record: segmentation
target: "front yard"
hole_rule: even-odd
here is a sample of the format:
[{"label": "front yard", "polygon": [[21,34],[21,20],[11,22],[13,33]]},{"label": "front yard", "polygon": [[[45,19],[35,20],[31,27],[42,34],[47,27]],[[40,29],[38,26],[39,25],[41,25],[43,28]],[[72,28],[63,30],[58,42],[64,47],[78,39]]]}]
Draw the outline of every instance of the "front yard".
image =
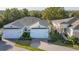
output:
[{"label": "front yard", "polygon": [[17,41],[15,46],[27,49],[33,51],[45,51],[43,50],[38,48],[34,48],[30,46],[30,43],[29,45],[23,44],[20,42],[19,44],[19,40],[18,43]]},{"label": "front yard", "polygon": [[32,38],[31,38],[29,33],[24,32],[21,39],[16,40],[15,45],[18,47],[24,48],[32,51],[44,51],[44,50],[37,48],[35,48],[31,47],[31,42]]}]

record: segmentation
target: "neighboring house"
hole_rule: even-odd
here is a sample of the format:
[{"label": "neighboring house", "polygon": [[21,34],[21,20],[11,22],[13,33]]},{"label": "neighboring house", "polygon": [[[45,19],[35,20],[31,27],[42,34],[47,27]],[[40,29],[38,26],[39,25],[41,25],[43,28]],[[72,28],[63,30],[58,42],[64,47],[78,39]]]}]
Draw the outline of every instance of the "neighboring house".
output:
[{"label": "neighboring house", "polygon": [[3,32],[3,38],[7,38],[7,39],[11,38],[12,39],[16,39],[17,37],[17,39],[21,37],[23,36],[21,35],[25,32],[29,32],[31,37],[34,38],[49,38],[49,34],[50,28],[49,30],[48,22],[46,20],[42,20],[38,18],[34,17],[25,17],[23,18],[22,18],[11,23],[4,26],[3,29],[4,29]]},{"label": "neighboring house", "polygon": [[[60,33],[62,33],[62,29],[63,29],[67,28],[68,24],[65,23],[67,22],[71,19],[73,18],[68,18],[66,19],[56,20],[52,20],[53,27]],[[63,23],[64,23],[64,24],[63,25]]]},{"label": "neighboring house", "polygon": [[59,20],[56,20],[52,21],[53,26],[54,26],[59,33],[64,33],[71,37],[71,36],[75,36],[75,37],[79,38],[79,18],[77,17],[73,17],[71,18]]}]

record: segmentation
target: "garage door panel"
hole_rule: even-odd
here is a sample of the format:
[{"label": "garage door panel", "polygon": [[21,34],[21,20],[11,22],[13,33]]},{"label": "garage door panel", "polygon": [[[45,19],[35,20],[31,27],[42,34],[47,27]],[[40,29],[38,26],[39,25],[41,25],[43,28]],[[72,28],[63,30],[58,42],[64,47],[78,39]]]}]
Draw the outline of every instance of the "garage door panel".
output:
[{"label": "garage door panel", "polygon": [[30,33],[31,37],[34,38],[48,38],[48,29],[32,29]]},{"label": "garage door panel", "polygon": [[19,38],[21,35],[22,34],[21,30],[17,29],[5,29],[3,33],[3,37],[6,38]]}]

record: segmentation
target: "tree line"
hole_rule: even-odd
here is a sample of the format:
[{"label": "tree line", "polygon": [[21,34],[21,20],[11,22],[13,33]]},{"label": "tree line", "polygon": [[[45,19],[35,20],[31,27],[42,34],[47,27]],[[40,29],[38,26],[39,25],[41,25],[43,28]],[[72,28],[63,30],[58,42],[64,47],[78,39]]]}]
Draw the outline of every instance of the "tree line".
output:
[{"label": "tree line", "polygon": [[[68,18],[70,13],[71,12],[67,11],[62,7],[49,7],[41,11],[37,10],[33,10],[29,11],[29,10],[25,8],[20,10],[17,8],[7,9],[2,13],[0,15],[0,27],[1,27],[6,24],[14,21],[23,17],[30,16],[36,17],[46,20],[53,20],[57,19]],[[72,17],[74,15],[69,16]]]}]

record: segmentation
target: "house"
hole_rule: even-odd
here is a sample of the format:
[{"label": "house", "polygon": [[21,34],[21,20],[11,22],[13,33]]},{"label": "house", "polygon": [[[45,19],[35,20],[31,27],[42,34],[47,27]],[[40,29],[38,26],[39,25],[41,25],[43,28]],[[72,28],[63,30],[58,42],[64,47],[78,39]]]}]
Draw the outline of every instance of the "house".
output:
[{"label": "house", "polygon": [[[68,18],[66,19],[56,20],[52,20],[52,23],[53,27],[58,31],[56,32],[62,33],[62,29],[63,29],[67,28],[68,24],[65,23],[67,22],[71,19],[73,18]],[[63,25],[63,23],[64,23],[64,24]]]},{"label": "house", "polygon": [[59,20],[56,20],[52,21],[53,26],[54,26],[59,33],[63,33],[71,37],[71,36],[75,36],[75,37],[79,38],[79,18],[77,17],[73,17],[71,18]]},{"label": "house", "polygon": [[16,39],[21,38],[24,32],[29,32],[31,37],[34,38],[49,38],[49,34],[50,28],[49,30],[48,22],[46,20],[42,20],[38,18],[34,17],[25,17],[20,19],[19,19],[13,22],[6,25],[4,25],[3,30],[4,28],[3,33],[3,38],[12,39]]}]

